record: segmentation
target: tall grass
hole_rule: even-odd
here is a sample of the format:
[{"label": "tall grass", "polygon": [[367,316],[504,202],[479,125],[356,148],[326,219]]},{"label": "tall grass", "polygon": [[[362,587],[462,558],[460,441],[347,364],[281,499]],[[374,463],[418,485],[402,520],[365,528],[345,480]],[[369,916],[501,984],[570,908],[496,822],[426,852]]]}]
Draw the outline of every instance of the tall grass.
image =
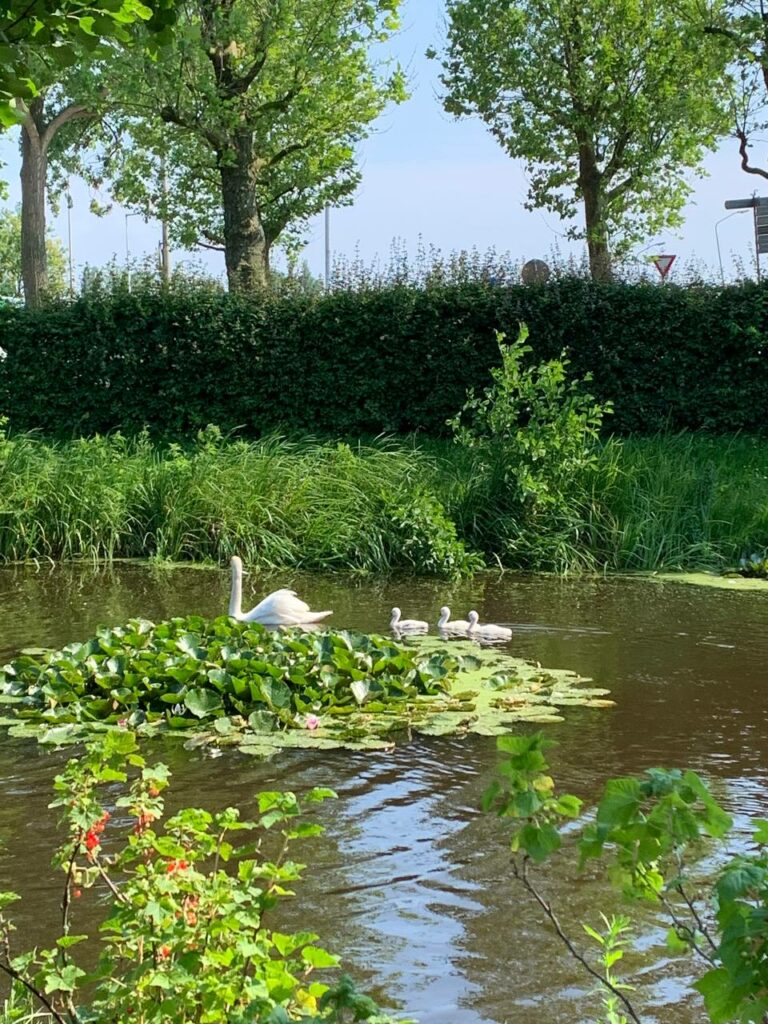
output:
[{"label": "tall grass", "polygon": [[652,438],[607,441],[598,448],[593,463],[569,484],[567,516],[523,520],[505,501],[503,461],[480,463],[474,451],[435,441],[423,447],[400,439],[354,445],[268,437],[257,442],[229,441],[210,428],[188,446],[154,444],[146,435],[129,441],[119,435],[67,442],[49,442],[32,435],[0,436],[0,560],[148,558],[223,562],[235,552],[256,566],[373,572],[405,571],[456,575],[478,566],[470,551],[481,552],[488,564],[567,571],[615,571],[720,568],[768,545],[768,442],[741,436],[660,435]]}]

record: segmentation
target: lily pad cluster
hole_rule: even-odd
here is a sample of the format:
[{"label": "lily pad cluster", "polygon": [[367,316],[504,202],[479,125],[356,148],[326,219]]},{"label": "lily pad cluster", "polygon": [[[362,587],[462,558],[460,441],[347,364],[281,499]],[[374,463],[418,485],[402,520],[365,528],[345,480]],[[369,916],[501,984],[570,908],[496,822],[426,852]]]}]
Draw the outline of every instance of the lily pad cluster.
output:
[{"label": "lily pad cluster", "polygon": [[0,720],[16,735],[36,735],[43,743],[75,742],[105,728],[129,728],[145,734],[162,732],[185,736],[191,744],[238,745],[244,752],[264,756],[288,747],[386,747],[413,730],[431,735],[470,731],[490,735],[509,731],[521,721],[559,721],[558,708],[575,705],[605,706],[605,690],[587,689],[573,672],[549,672],[499,652],[483,650],[468,640],[449,647],[427,638],[408,648],[385,637],[340,631],[315,632],[277,631],[223,617],[210,621],[198,617],[176,618],[156,625],[140,618],[118,628],[102,629],[86,643],[73,643],[58,651],[26,651],[0,671],[0,700],[10,714]]}]

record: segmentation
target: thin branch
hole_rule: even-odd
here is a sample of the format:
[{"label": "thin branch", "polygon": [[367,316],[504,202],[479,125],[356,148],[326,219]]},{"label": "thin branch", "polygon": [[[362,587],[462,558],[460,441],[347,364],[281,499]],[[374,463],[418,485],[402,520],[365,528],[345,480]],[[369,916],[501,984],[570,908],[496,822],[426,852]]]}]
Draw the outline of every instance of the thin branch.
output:
[{"label": "thin branch", "polygon": [[[69,931],[68,912],[70,904],[70,887],[74,866],[75,859],[80,845],[81,839],[79,836],[73,846],[68,865],[61,905],[62,913],[62,934],[67,935]],[[63,954],[66,962],[66,950],[62,950]]]},{"label": "thin branch", "polygon": [[198,247],[200,247],[214,251],[223,252],[225,251],[225,247],[221,245],[215,245],[204,242],[198,239],[195,244]]},{"label": "thin branch", "polygon": [[94,862],[96,867],[99,872],[100,876],[112,893],[117,901],[125,905],[131,905],[130,901],[124,894],[120,892],[111,879],[98,859],[95,859]]},{"label": "thin branch", "polygon": [[685,891],[681,882],[676,887],[677,891],[686,904],[696,924],[699,931],[706,940],[713,951],[717,951],[717,946],[694,904]]},{"label": "thin branch", "polygon": [[512,866],[514,875],[534,898],[544,911],[554,928],[557,934],[572,955],[584,968],[591,975],[604,987],[608,989],[622,1001],[631,1018],[638,1024],[642,1024],[632,1004],[624,993],[596,970],[592,966],[573,944],[564,931],[558,918],[552,909],[551,905],[538,891],[527,876],[527,859],[523,860],[522,871],[513,857]]},{"label": "thin branch", "polygon": [[0,961],[0,969],[4,972],[12,979],[22,984],[46,1009],[49,1014],[60,1024],[67,1024],[67,1022],[55,1009],[51,1003],[44,994],[35,988],[24,976],[9,965]]},{"label": "thin branch", "polygon": [[693,950],[713,968],[715,965],[715,960],[711,957],[700,947],[695,938],[695,932],[692,928],[679,918],[674,908],[664,896],[660,895],[660,901],[666,910],[676,929],[685,935]]}]

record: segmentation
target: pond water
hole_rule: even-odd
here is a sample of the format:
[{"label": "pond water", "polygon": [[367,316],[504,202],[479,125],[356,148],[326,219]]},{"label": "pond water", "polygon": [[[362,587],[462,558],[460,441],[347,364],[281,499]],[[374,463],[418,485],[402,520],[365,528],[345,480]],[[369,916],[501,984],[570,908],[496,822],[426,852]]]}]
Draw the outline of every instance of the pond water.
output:
[{"label": "pond water", "polygon": [[[325,947],[341,954],[349,971],[385,1002],[429,1024],[514,1024],[592,1020],[599,1009],[590,985],[564,955],[538,910],[510,876],[503,823],[478,811],[480,796],[492,777],[497,756],[492,738],[418,738],[389,754],[340,751],[285,754],[266,764],[230,751],[216,758],[173,744],[156,751],[174,769],[173,802],[246,808],[259,789],[332,786],[340,796],[320,809],[326,834],[301,850],[310,865],[286,926],[316,929]],[[654,765],[691,767],[709,777],[719,798],[740,818],[768,815],[766,701],[768,653],[768,593],[734,592],[649,581],[522,578],[506,575],[453,586],[422,581],[380,582],[311,577],[246,578],[244,603],[277,586],[292,584],[313,607],[334,608],[333,625],[383,631],[394,603],[407,615],[436,621],[439,605],[448,602],[457,616],[475,606],[484,620],[512,625],[515,634],[508,651],[550,667],[572,669],[611,689],[616,709],[574,709],[547,733],[560,743],[550,756],[558,785],[592,802],[607,776],[639,772]],[[107,569],[9,567],[0,569],[0,656],[6,658],[25,645],[56,646],[91,635],[97,624],[116,624],[138,614],[153,620],[191,612],[213,617],[227,609],[228,572],[212,569],[154,569],[124,563]],[[67,756],[0,734],[0,889],[13,888],[25,897],[16,916],[24,947],[49,940],[58,919],[59,881],[48,868],[57,833],[49,804],[51,779]],[[687,961],[670,962],[663,946],[663,928],[647,909],[629,908],[639,925],[638,951],[626,959],[648,1021],[682,1022],[699,1018],[696,1005],[685,997]],[[571,933],[578,937],[581,919],[598,925],[600,911],[622,909],[600,881],[575,875],[565,864],[541,872],[540,881]]]}]

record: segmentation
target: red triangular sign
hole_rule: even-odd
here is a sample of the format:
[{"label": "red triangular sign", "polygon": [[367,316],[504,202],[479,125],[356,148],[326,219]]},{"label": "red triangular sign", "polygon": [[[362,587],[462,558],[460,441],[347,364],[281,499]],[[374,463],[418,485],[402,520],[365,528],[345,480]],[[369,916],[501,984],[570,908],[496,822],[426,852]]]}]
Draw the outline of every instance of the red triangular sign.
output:
[{"label": "red triangular sign", "polygon": [[665,279],[670,269],[676,258],[676,255],[660,255],[652,257],[652,261],[661,275],[662,279]]}]

